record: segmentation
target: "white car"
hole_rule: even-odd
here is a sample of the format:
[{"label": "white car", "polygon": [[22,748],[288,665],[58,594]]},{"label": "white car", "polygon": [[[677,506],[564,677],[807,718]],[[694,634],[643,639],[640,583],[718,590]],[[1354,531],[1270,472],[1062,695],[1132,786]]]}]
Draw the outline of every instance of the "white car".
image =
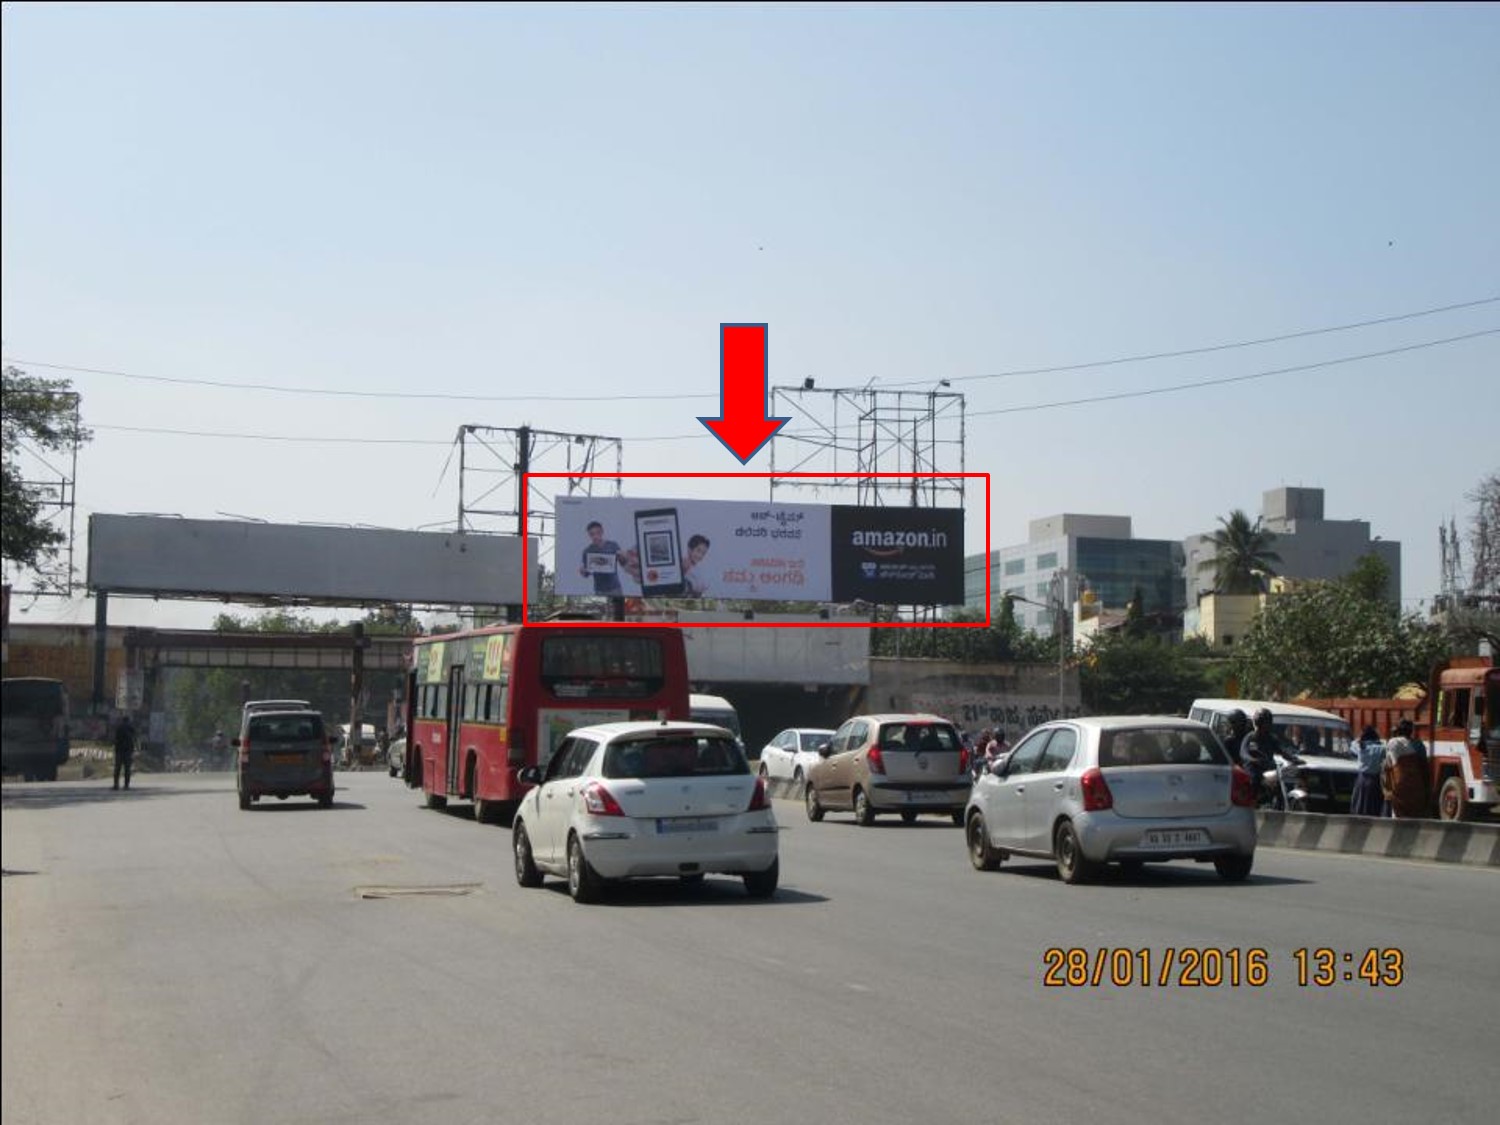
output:
[{"label": "white car", "polygon": [[1064,883],[1092,882],[1111,862],[1134,874],[1145,864],[1179,860],[1212,863],[1223,880],[1238,882],[1250,876],[1257,839],[1254,792],[1249,774],[1235,765],[1211,730],[1199,722],[1172,717],[1104,716],[1051,721],[1030,730],[1010,754],[993,763],[976,783],[965,813],[966,841],[972,866],[990,871],[1011,855],[1053,858]]},{"label": "white car", "polygon": [[761,750],[759,772],[761,776],[773,779],[787,779],[802,782],[809,767],[819,760],[819,749],[830,742],[836,733],[833,729],[815,728],[790,728],[779,733]]},{"label": "white car", "polygon": [[526,767],[518,777],[533,786],[522,799],[513,821],[514,875],[522,887],[540,887],[545,873],[565,878],[575,902],[596,902],[608,881],[646,877],[675,877],[692,884],[711,874],[739,875],[751,897],[772,896],[779,878],[778,828],[763,779],[754,776],[731,733],[724,728],[697,723],[636,721],[602,724],[574,730],[560,743],[545,767]]}]

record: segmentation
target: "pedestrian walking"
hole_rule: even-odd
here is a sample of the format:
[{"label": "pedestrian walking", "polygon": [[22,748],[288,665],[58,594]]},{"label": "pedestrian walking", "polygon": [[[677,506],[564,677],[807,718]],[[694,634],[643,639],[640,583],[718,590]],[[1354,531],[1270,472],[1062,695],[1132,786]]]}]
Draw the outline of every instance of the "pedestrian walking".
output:
[{"label": "pedestrian walking", "polygon": [[136,731],[129,715],[125,713],[117,726],[114,735],[114,782],[112,788],[116,790],[120,789],[121,774],[123,769],[125,790],[129,790],[137,739]]},{"label": "pedestrian walking", "polygon": [[1351,797],[1350,815],[1376,817],[1386,815],[1385,799],[1382,791],[1381,778],[1385,747],[1374,726],[1366,725],[1355,747],[1359,762],[1358,772]]},{"label": "pedestrian walking", "polygon": [[1381,774],[1382,790],[1395,818],[1425,818],[1429,811],[1427,748],[1414,733],[1414,725],[1410,719],[1402,719],[1396,729],[1396,734],[1385,745]]}]

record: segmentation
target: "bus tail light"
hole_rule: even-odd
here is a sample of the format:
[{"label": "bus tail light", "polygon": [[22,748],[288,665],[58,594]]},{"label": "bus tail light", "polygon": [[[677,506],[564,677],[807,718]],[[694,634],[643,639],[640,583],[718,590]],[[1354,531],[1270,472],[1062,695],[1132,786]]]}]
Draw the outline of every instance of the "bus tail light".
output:
[{"label": "bus tail light", "polygon": [[748,811],[763,811],[769,808],[765,783],[762,777],[756,776]]},{"label": "bus tail light", "polygon": [[868,751],[867,756],[867,762],[870,773],[875,774],[885,774],[885,770],[882,753],[879,746],[871,746]]},{"label": "bus tail light", "polygon": [[599,782],[592,782],[583,791],[582,796],[587,811],[593,816],[616,816],[623,817],[625,813],[609,790]]},{"label": "bus tail light", "polygon": [[1096,767],[1084,772],[1080,779],[1083,799],[1084,811],[1104,811],[1112,808],[1113,804],[1112,794],[1101,771]]}]

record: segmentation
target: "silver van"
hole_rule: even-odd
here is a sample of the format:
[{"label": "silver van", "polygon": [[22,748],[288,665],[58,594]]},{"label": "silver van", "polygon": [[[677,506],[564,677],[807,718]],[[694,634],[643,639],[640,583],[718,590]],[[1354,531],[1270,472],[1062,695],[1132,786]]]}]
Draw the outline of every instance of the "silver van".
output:
[{"label": "silver van", "polygon": [[310,795],[324,808],[332,806],[334,793],[332,749],[321,713],[313,710],[259,711],[245,714],[240,735],[231,743],[237,750],[236,776],[239,806],[243,811],[262,796],[275,796],[280,800],[295,795]]},{"label": "silver van", "polygon": [[732,703],[723,697],[709,694],[691,693],[690,698],[690,717],[693,722],[715,725],[729,730],[734,736],[736,742],[742,752],[746,749],[737,712]]}]

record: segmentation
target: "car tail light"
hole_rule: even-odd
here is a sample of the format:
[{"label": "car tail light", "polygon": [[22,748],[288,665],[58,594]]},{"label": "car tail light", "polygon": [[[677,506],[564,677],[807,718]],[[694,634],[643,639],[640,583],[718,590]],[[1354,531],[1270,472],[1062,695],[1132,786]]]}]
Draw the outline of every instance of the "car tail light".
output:
[{"label": "car tail light", "polygon": [[885,774],[885,770],[882,752],[878,746],[871,746],[868,751],[867,756],[868,769],[873,774]]},{"label": "car tail light", "polygon": [[250,757],[250,743],[248,738],[241,742],[239,750],[239,762],[243,764],[248,764]]},{"label": "car tail light", "polygon": [[332,740],[325,738],[323,744],[321,759],[323,763],[331,763],[333,759]]},{"label": "car tail light", "polygon": [[625,816],[624,811],[607,788],[598,782],[593,782],[585,788],[582,795],[586,809],[592,816]]},{"label": "car tail light", "polygon": [[1248,772],[1239,766],[1234,766],[1231,787],[1231,800],[1233,805],[1240,807],[1254,807],[1256,803],[1255,792],[1251,776]]},{"label": "car tail light", "polygon": [[1081,776],[1080,781],[1082,789],[1084,811],[1107,811],[1113,807],[1112,794],[1101,771],[1096,767],[1088,770]]},{"label": "car tail light", "polygon": [[757,775],[755,782],[749,806],[748,811],[762,811],[768,809],[769,806],[764,779]]},{"label": "car tail light", "polygon": [[961,746],[959,760],[959,773],[968,773],[970,766],[970,754],[967,748]]}]

